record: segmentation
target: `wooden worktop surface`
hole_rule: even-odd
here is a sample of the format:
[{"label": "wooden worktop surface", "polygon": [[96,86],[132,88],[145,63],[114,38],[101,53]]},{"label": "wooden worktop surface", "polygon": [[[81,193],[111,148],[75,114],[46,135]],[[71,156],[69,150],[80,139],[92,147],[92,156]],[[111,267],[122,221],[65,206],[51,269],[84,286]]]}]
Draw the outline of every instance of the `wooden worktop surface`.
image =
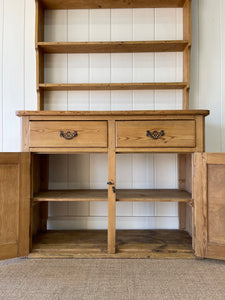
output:
[{"label": "wooden worktop surface", "polygon": [[145,115],[143,116],[166,115],[202,115],[206,116],[209,115],[209,110],[147,110],[145,111],[18,111],[17,110],[16,115],[20,117],[23,116],[82,116],[115,116],[119,115],[130,116]]}]

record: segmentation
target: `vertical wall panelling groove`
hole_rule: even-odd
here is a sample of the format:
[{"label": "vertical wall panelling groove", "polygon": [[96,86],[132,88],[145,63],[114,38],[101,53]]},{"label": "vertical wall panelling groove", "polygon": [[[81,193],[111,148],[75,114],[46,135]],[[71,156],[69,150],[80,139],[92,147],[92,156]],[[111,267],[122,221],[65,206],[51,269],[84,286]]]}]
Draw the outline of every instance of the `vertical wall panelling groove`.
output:
[{"label": "vertical wall panelling groove", "polygon": [[0,0],[0,151],[3,151],[3,78],[4,80],[3,73],[3,53],[4,35],[4,0]]},{"label": "vertical wall panelling groove", "polygon": [[221,144],[220,151],[223,152],[225,152],[225,107],[224,103],[225,99],[224,88],[224,78],[225,62],[224,58],[225,42],[225,32],[224,27],[225,29],[225,23],[224,19],[225,15],[225,5],[224,1],[220,0],[220,33],[221,39],[220,37],[221,43],[221,49],[220,47],[221,55],[221,138],[220,136]]},{"label": "vertical wall panelling groove", "polygon": [[24,25],[25,35],[24,61],[25,67],[25,72],[24,87],[25,93],[24,102],[24,106],[26,110],[36,110],[37,106],[36,79],[36,75],[35,68],[36,70],[35,43],[35,37],[34,33],[35,29],[35,1],[25,0],[25,21]]},{"label": "vertical wall panelling groove", "polygon": [[199,56],[199,88],[200,102],[199,104],[201,108],[206,108],[210,110],[210,114],[206,121],[206,127],[205,131],[206,135],[206,152],[216,152],[220,151],[221,139],[220,129],[221,107],[220,97],[221,93],[221,79],[220,81],[221,70],[220,31],[220,10],[219,1],[204,0],[200,0],[199,15]]},{"label": "vertical wall panelling groove", "polygon": [[6,0],[8,1],[4,1],[4,38],[3,53],[4,51],[3,68],[4,79],[3,82],[3,151],[20,151],[20,119],[15,117],[15,110],[24,110],[24,33],[24,1]]}]

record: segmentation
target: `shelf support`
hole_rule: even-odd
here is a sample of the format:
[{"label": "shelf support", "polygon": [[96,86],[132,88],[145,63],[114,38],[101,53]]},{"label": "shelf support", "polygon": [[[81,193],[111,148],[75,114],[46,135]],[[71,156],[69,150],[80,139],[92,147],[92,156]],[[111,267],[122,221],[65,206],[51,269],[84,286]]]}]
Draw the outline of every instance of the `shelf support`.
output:
[{"label": "shelf support", "polygon": [[108,141],[109,145],[108,154],[108,182],[112,183],[114,185],[108,185],[108,253],[113,255],[116,251],[116,192],[115,194],[112,188],[113,186],[115,189],[116,181],[116,162],[115,141],[115,121],[113,120],[109,120],[108,125]]}]

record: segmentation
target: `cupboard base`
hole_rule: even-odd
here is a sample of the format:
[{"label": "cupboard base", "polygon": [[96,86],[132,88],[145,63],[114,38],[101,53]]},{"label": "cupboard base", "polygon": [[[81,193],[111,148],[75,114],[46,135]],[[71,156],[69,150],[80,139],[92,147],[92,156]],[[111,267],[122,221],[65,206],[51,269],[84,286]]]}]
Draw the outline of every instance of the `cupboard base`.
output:
[{"label": "cupboard base", "polygon": [[192,248],[192,239],[187,232],[178,230],[117,230],[117,247],[116,254],[107,254],[107,231],[103,230],[74,230],[72,231],[49,231],[38,234],[35,239],[34,237],[32,250],[28,257],[31,258],[151,258],[160,259],[167,258],[191,259],[195,258]]}]

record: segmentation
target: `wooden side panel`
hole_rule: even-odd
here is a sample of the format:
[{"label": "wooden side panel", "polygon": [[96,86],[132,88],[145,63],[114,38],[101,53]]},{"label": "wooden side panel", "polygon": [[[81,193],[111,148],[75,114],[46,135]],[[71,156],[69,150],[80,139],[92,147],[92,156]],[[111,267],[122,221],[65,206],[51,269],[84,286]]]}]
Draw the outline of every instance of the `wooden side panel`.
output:
[{"label": "wooden side panel", "polygon": [[0,156],[0,259],[4,259],[9,258],[28,255],[29,251],[29,213],[30,191],[30,154],[26,153],[17,154],[13,153],[1,153]]},{"label": "wooden side panel", "polygon": [[191,0],[186,0],[183,9],[183,39],[188,41],[188,45],[184,52],[183,59],[183,80],[188,83],[187,84],[187,88],[183,89],[183,109],[188,109],[189,107],[189,97],[190,77],[190,55],[192,38],[191,35]]},{"label": "wooden side panel", "polygon": [[[209,154],[203,154],[197,153],[195,156],[195,176],[194,180],[195,210],[195,223],[196,231],[195,246],[196,256],[218,259],[225,259],[225,217],[224,219],[225,211],[225,155]],[[218,160],[219,156],[221,159],[221,164]]]},{"label": "wooden side panel", "polygon": [[35,24],[36,38],[36,47],[38,42],[44,41],[44,10],[40,2],[41,1],[36,0],[36,20]]},{"label": "wooden side panel", "polygon": [[[187,191],[191,194],[192,194],[192,154],[179,154],[178,157],[178,167],[179,185],[179,189]],[[186,230],[192,237],[192,227],[193,229],[192,222],[193,222],[192,218],[193,216],[192,207],[189,202],[189,204],[183,203],[179,203],[179,229],[184,230]]]},{"label": "wooden side panel", "polygon": [[115,253],[116,249],[116,194],[113,188],[115,188],[116,184],[116,162],[115,141],[115,121],[109,121],[108,126],[109,140],[108,161],[108,181],[112,183],[112,185],[108,185],[108,253],[111,254]]}]

